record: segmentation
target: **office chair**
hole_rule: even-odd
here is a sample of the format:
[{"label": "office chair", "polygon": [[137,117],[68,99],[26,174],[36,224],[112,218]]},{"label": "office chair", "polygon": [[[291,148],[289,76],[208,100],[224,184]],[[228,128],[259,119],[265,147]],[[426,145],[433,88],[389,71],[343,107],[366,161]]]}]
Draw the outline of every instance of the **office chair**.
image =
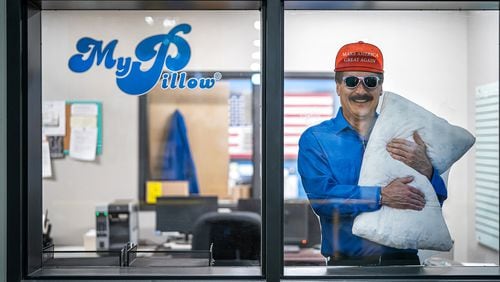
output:
[{"label": "office chair", "polygon": [[261,219],[258,214],[250,212],[240,212],[222,213],[212,212],[204,215],[198,219],[194,225],[192,243],[192,250],[208,250],[213,243],[212,252],[215,266],[228,265],[258,265],[260,260],[261,228]]}]

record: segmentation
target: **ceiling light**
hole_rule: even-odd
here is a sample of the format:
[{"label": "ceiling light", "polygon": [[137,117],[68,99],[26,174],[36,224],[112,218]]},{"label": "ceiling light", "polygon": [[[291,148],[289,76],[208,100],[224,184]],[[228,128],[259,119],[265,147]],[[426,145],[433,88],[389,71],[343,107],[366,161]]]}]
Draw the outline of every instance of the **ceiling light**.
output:
[{"label": "ceiling light", "polygon": [[260,71],[260,63],[253,63],[250,65],[250,69],[253,71]]},{"label": "ceiling light", "polygon": [[254,27],[255,29],[260,30],[261,24],[260,25],[260,20],[258,20],[254,22]]},{"label": "ceiling light", "polygon": [[260,73],[254,73],[256,74],[252,74],[251,79],[252,83],[255,85],[260,85]]},{"label": "ceiling light", "polygon": [[164,18],[163,25],[165,27],[171,27],[175,26],[176,22],[175,20],[170,20],[166,18],[165,20]]},{"label": "ceiling light", "polygon": [[145,19],[146,23],[150,25],[153,25],[154,23],[154,21],[152,17],[148,16],[146,16]]}]

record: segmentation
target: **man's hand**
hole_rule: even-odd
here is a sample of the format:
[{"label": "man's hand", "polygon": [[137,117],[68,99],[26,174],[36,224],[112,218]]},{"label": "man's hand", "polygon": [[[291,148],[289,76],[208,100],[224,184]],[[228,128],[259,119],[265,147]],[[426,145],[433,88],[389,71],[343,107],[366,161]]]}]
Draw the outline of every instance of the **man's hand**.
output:
[{"label": "man's hand", "polygon": [[391,156],[393,158],[402,162],[406,164],[428,178],[430,180],[432,176],[433,170],[432,164],[426,153],[426,146],[424,142],[416,131],[413,133],[413,137],[416,143],[409,141],[404,139],[396,138],[392,140],[387,145],[387,150]]},{"label": "man's hand", "polygon": [[403,209],[422,210],[425,205],[425,197],[424,193],[417,189],[407,184],[413,181],[414,178],[411,176],[407,176],[409,177],[398,178],[394,180],[386,186],[381,189],[382,200],[381,204],[394,208]]}]

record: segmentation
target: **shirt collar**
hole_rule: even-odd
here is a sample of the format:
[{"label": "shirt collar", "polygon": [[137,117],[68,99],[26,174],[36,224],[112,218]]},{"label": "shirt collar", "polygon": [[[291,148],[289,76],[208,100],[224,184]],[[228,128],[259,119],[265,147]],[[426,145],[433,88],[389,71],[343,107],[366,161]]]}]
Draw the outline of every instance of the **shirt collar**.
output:
[{"label": "shirt collar", "polygon": [[[344,119],[342,107],[340,107],[336,116],[332,121],[333,121],[333,131],[336,135],[337,134],[344,130],[348,128],[355,131],[353,127],[349,124],[345,118]],[[376,111],[375,114],[376,119],[379,115]]]}]

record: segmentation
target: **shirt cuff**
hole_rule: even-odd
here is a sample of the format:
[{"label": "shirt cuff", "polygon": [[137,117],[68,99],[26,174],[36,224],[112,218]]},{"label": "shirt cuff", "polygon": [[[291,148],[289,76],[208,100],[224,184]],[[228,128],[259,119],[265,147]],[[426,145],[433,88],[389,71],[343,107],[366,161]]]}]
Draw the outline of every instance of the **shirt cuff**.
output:
[{"label": "shirt cuff", "polygon": [[430,182],[434,189],[440,203],[442,206],[443,201],[447,199],[447,190],[443,180],[440,175],[438,170],[437,169],[433,167],[433,173]]},{"label": "shirt cuff", "polygon": [[381,187],[379,186],[359,186],[360,195],[360,199],[366,200],[366,210],[363,211],[372,211],[380,209],[381,205],[380,200],[381,191]]}]

